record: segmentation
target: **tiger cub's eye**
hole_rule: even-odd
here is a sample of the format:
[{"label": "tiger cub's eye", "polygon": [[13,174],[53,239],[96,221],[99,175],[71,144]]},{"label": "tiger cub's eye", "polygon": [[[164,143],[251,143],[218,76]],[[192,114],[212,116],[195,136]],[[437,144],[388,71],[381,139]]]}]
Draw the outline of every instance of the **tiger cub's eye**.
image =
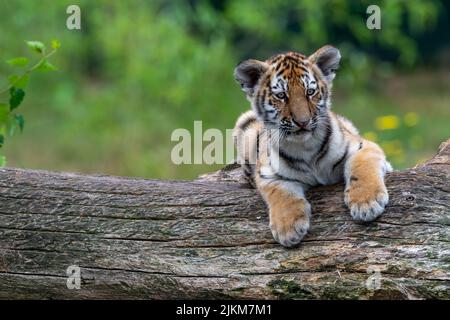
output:
[{"label": "tiger cub's eye", "polygon": [[287,96],[286,95],[284,92],[278,92],[280,93],[276,93],[275,95],[278,99],[282,100],[286,99]]},{"label": "tiger cub's eye", "polygon": [[306,94],[310,96],[313,95],[315,93],[315,89],[310,89],[312,88],[308,89],[307,89],[306,93],[308,93]]}]

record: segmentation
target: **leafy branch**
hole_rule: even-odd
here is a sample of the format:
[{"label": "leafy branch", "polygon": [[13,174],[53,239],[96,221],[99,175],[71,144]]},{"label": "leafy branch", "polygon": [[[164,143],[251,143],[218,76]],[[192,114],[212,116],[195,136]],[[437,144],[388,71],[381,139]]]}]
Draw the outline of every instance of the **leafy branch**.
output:
[{"label": "leafy branch", "polygon": [[[27,68],[26,67],[31,63],[28,57],[16,57],[5,61],[10,65],[19,68],[26,68],[22,71],[21,75],[13,74],[8,77],[9,84],[4,89],[0,90],[0,96],[6,93],[9,93],[9,99],[8,103],[0,103],[0,148],[4,145],[6,135],[13,136],[17,127],[22,131],[25,123],[24,117],[15,111],[23,101],[25,94],[24,90],[28,84],[31,74],[36,71],[54,71],[58,69],[47,60],[60,48],[60,42],[54,39],[51,43],[51,49],[48,53],[46,47],[41,41],[26,41],[27,46],[34,52],[39,54],[40,58],[36,63]],[[0,155],[0,167],[5,165],[6,161],[5,157]]]}]

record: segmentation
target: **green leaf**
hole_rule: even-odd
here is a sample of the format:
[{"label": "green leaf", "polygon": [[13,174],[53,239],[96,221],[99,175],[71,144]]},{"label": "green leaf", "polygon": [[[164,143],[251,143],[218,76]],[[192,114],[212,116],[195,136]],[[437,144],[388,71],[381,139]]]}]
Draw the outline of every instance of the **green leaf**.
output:
[{"label": "green leaf", "polygon": [[56,49],[60,48],[61,44],[59,40],[55,39],[51,41],[51,47],[56,50]]},{"label": "green leaf", "polygon": [[4,156],[0,156],[0,167],[4,167],[6,164],[6,157]]},{"label": "green leaf", "polygon": [[20,77],[18,75],[12,74],[14,75],[10,75],[8,78],[8,81],[10,85],[14,86],[17,81],[18,81]]},{"label": "green leaf", "polygon": [[10,92],[10,98],[9,102],[10,108],[11,111],[18,107],[22,102],[25,95],[25,93],[22,89],[13,87],[11,87]]},{"label": "green leaf", "polygon": [[8,117],[10,113],[10,109],[9,105],[1,103],[0,104],[0,127],[1,129],[2,125],[6,124]]},{"label": "green leaf", "polygon": [[26,41],[27,46],[36,52],[41,54],[45,53],[46,46],[45,48],[45,46],[42,42],[38,41]]},{"label": "green leaf", "polygon": [[7,128],[7,132],[10,137],[12,137],[14,134],[18,125],[18,124],[16,120],[13,116],[10,116],[8,119]]},{"label": "green leaf", "polygon": [[38,71],[44,71],[42,72],[49,71],[55,71],[59,69],[46,60],[42,60],[39,64],[35,70]]},{"label": "green leaf", "polygon": [[23,67],[27,65],[29,63],[29,59],[25,57],[15,57],[17,58],[13,58],[6,61],[9,64],[13,66]]},{"label": "green leaf", "polygon": [[23,116],[20,114],[15,114],[14,117],[15,120],[20,129],[21,132],[23,132],[24,125],[25,121]]},{"label": "green leaf", "polygon": [[15,87],[23,89],[27,87],[30,77],[30,75],[29,74],[25,74],[15,82]]},{"label": "green leaf", "polygon": [[9,76],[8,79],[9,83],[13,86],[17,88],[25,88],[28,84],[30,78],[30,74],[26,73],[22,76],[14,75]]},{"label": "green leaf", "polygon": [[1,133],[0,135],[0,147],[2,147],[4,143],[4,137]]}]

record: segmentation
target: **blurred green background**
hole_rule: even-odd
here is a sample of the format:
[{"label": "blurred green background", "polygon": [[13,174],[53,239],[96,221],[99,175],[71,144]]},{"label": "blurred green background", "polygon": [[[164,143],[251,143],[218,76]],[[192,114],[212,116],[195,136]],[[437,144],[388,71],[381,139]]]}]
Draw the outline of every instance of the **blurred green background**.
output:
[{"label": "blurred green background", "polygon": [[[33,74],[21,112],[27,121],[24,132],[9,139],[0,151],[7,156],[7,166],[159,178],[188,179],[216,169],[222,165],[173,165],[170,159],[170,151],[176,143],[170,140],[172,131],[177,128],[193,129],[193,120],[203,120],[203,128],[232,128],[238,115],[248,109],[249,105],[232,76],[235,65],[245,58],[265,59],[276,52],[294,50],[307,54],[329,42],[341,50],[343,60],[334,84],[333,110],[350,118],[365,136],[380,143],[396,169],[413,166],[431,156],[443,140],[450,137],[450,44],[449,3],[439,1],[401,1],[243,0],[151,1],[91,0],[87,1],[23,0],[0,0],[0,59],[4,61],[14,56],[29,55],[23,40],[41,40],[47,43],[56,37],[63,45],[52,60],[60,69],[54,74]],[[372,3],[381,7],[382,30],[368,30],[366,26],[366,9]],[[66,7],[75,3],[81,7],[81,30],[67,30],[66,25]],[[0,87],[7,86],[6,76],[13,71],[7,64],[0,64]]]}]

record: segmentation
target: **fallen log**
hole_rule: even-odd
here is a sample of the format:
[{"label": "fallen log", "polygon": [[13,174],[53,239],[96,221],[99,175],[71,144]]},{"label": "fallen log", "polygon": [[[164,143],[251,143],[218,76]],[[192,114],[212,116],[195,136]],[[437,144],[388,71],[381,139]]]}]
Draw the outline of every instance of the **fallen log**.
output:
[{"label": "fallen log", "polygon": [[313,207],[312,229],[298,248],[287,249],[275,243],[269,230],[264,204],[254,189],[241,180],[240,170],[230,166],[194,181],[165,181],[86,175],[6,168],[0,169],[0,299],[160,299],[188,298],[291,299],[450,299],[450,139],[441,145],[439,153],[429,161],[414,168],[390,173],[386,180],[391,200],[384,215],[375,222],[364,224],[353,222],[343,201],[343,185],[314,188],[308,195]]}]

